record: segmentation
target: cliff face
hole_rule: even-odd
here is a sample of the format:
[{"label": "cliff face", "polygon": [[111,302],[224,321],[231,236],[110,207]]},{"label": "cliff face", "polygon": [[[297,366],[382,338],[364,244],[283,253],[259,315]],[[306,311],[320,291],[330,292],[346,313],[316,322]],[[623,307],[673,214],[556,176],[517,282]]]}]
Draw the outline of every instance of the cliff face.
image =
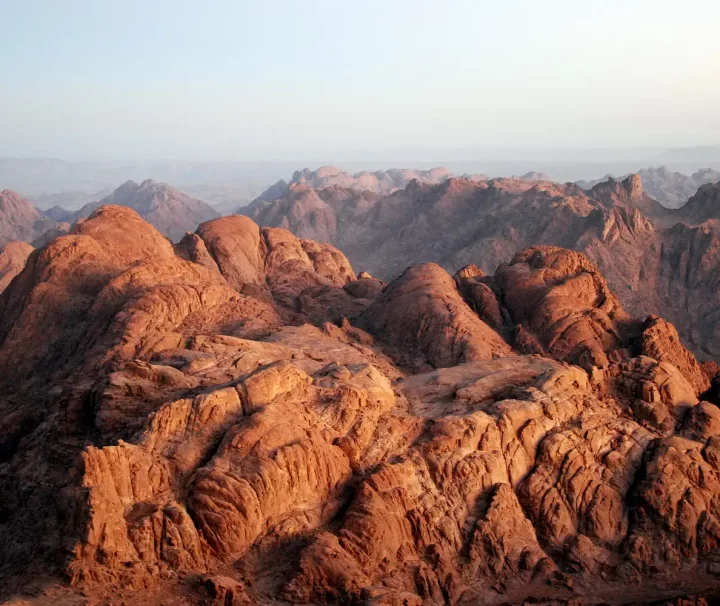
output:
[{"label": "cliff face", "polygon": [[511,179],[482,180],[450,179],[439,185],[413,184],[386,197],[334,188],[316,190],[306,185],[295,187],[279,200],[257,204],[248,214],[262,225],[281,225],[300,235],[332,243],[343,249],[355,266],[386,279],[398,276],[409,264],[436,262],[450,272],[469,263],[477,263],[483,271],[491,273],[522,249],[538,244],[556,245],[581,251],[598,264],[625,308],[637,318],[658,313],[676,324],[684,341],[701,356],[720,359],[715,314],[719,259],[717,245],[717,185],[705,185],[683,208],[668,211],[645,193],[641,180],[636,174],[622,181],[608,180],[586,191],[576,185]]},{"label": "cliff face", "polygon": [[15,276],[21,272],[25,265],[27,258],[34,249],[32,246],[24,242],[10,242],[0,248],[0,294],[5,289]]},{"label": "cliff face", "polygon": [[[436,264],[415,265],[388,285],[364,273],[356,277],[347,258],[338,249],[236,216],[204,223],[175,246],[130,208],[105,206],[36,253],[0,297],[0,569],[4,595],[50,573],[69,583],[60,592],[106,603],[268,603],[466,604],[595,598],[607,601],[629,589],[647,601],[665,595],[683,578],[704,589],[712,587],[720,535],[720,414],[714,404],[698,400],[711,383],[672,325],[658,317],[633,320],[591,259],[579,252],[543,245],[524,250],[490,276],[474,264],[451,276]],[[581,219],[610,239],[652,228],[632,213],[607,226],[589,210]],[[476,200],[467,193],[426,199],[427,206],[453,210]]]}]

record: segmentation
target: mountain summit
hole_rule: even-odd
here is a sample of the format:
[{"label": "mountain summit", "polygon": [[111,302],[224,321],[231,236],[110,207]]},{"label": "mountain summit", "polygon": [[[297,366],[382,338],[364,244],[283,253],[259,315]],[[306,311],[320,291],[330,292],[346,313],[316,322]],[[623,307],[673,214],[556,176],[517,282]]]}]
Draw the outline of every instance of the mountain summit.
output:
[{"label": "mountain summit", "polygon": [[188,232],[194,231],[200,223],[219,217],[218,213],[207,203],[191,197],[164,183],[159,183],[149,179],[139,184],[131,180],[124,183],[112,193],[98,201],[86,204],[73,216],[76,220],[88,216],[99,207],[106,205],[119,205],[131,208],[173,241],[178,241]]}]

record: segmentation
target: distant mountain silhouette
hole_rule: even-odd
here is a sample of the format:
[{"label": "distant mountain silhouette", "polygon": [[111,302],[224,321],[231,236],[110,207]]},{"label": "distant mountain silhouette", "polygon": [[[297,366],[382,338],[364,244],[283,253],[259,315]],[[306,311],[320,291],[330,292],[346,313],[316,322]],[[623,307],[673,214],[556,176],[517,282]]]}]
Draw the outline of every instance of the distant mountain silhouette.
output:
[{"label": "distant mountain silhouette", "polygon": [[0,194],[0,247],[11,241],[30,242],[55,225],[56,221],[46,216],[35,208],[29,200],[10,190],[2,190]]},{"label": "distant mountain silhouette", "polygon": [[[707,183],[715,183],[720,181],[720,171],[707,168],[698,171],[689,176],[679,172],[673,171],[665,166],[658,168],[649,168],[638,171],[643,181],[645,191],[664,206],[668,208],[678,208],[684,205],[690,197],[694,195],[701,186]],[[587,189],[609,179],[613,175],[607,175],[600,179],[589,181],[577,181],[578,185]],[[626,175],[619,179],[621,180],[626,177]]]},{"label": "distant mountain silhouette", "polygon": [[126,182],[109,195],[97,201],[85,205],[71,217],[74,221],[88,216],[99,207],[106,205],[119,205],[131,208],[173,241],[179,241],[186,232],[195,230],[199,224],[220,216],[218,212],[205,202],[195,199],[164,183],[158,183],[149,179],[138,184],[133,181]]}]

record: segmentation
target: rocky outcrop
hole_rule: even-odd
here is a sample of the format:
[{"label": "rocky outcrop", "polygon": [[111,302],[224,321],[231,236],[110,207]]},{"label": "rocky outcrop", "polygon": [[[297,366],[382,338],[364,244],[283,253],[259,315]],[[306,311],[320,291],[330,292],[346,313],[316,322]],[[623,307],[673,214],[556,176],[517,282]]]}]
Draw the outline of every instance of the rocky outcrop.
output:
[{"label": "rocky outcrop", "polygon": [[609,363],[608,353],[622,347],[627,340],[629,318],[595,266],[582,254],[552,247],[534,247],[519,254],[507,265],[501,266],[493,279],[514,323],[521,326],[523,333],[532,335],[543,351],[552,357],[590,369],[594,367],[605,368]]},{"label": "rocky outcrop", "polygon": [[707,221],[720,219],[720,178],[717,183],[706,184],[699,188],[695,194],[684,205],[673,212],[672,216],[675,222],[680,222],[687,223],[691,225],[699,225]]},{"label": "rocky outcrop", "polygon": [[668,210],[647,194],[643,186],[643,180],[639,174],[632,174],[621,181],[617,181],[611,178],[594,186],[590,193],[609,208],[622,207],[630,209],[638,209],[644,216],[661,222],[668,214]]},{"label": "rocky outcrop", "polygon": [[492,275],[471,264],[451,276],[435,263],[411,267],[388,285],[354,269],[339,250],[235,215],[205,223],[174,246],[131,208],[106,205],[43,248],[30,254],[26,266],[0,296],[0,573],[3,599],[36,578],[65,583],[56,599],[85,596],[100,603],[294,603],[447,604],[518,603],[586,596],[608,602],[628,588],[642,588],[649,601],[669,594],[684,577],[702,592],[711,588],[718,555],[717,407],[698,398],[708,378],[670,324],[659,318],[631,320],[593,262],[577,252],[542,245],[522,252]]},{"label": "rocky outcrop", "polygon": [[425,361],[435,367],[451,366],[460,363],[510,354],[510,348],[497,333],[474,314],[462,300],[451,277],[439,265],[427,264],[410,268],[387,288],[357,321],[360,326],[388,345],[394,353],[393,357],[402,365],[413,366],[421,365]]}]

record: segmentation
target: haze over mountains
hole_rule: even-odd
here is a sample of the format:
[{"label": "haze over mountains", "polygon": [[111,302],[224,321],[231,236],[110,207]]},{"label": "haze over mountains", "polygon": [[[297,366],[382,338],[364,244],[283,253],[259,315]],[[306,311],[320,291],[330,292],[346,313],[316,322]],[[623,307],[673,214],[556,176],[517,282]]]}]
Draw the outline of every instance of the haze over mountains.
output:
[{"label": "haze over mountains", "polygon": [[[649,168],[636,171],[642,179],[644,187],[648,194],[663,205],[669,208],[678,208],[684,205],[690,197],[694,195],[702,185],[720,182],[720,171],[707,168],[699,170],[691,175],[686,175],[679,172],[672,171],[666,166],[662,166],[656,169]],[[584,189],[590,189],[595,185],[610,178],[621,180],[629,176],[615,177],[609,174],[602,178],[589,181],[577,181]]]},{"label": "haze over mountains", "polygon": [[125,181],[132,180],[139,183],[148,178],[167,183],[226,212],[253,200],[273,183],[290,175],[299,167],[337,164],[350,173],[372,170],[385,170],[404,166],[424,170],[443,165],[456,175],[471,174],[484,174],[495,177],[508,177],[536,171],[560,182],[596,179],[605,174],[624,175],[649,167],[667,165],[670,170],[690,174],[707,167],[720,170],[720,147],[693,147],[695,148],[559,149],[467,149],[387,150],[337,154],[322,158],[302,158],[278,161],[230,162],[151,161],[147,160],[115,161],[71,161],[48,158],[20,158],[0,157],[0,184],[32,200],[41,210],[57,205],[76,211],[85,203],[100,199]]},{"label": "haze over mountains", "polygon": [[199,224],[219,216],[218,212],[204,202],[193,198],[163,183],[158,183],[148,179],[139,184],[129,180],[104,198],[86,204],[76,211],[55,206],[43,212],[36,210],[29,201],[8,190],[0,192],[0,246],[12,240],[34,242],[36,246],[41,246],[63,233],[67,233],[71,224],[87,217],[99,207],[112,204],[122,205],[135,210],[171,240],[178,241],[189,231],[194,231]]},{"label": "haze over mountains", "polygon": [[31,203],[12,191],[7,189],[0,191],[0,247],[11,241],[19,241],[30,242],[55,225],[55,221],[45,216],[33,207]]},{"label": "haze over mountains", "polygon": [[112,193],[98,201],[86,204],[73,215],[74,220],[88,216],[95,210],[105,205],[119,205],[131,208],[173,241],[179,241],[188,231],[192,232],[200,224],[218,217],[219,213],[206,203],[191,197],[165,184],[148,179],[139,184],[129,181],[120,186]]}]

